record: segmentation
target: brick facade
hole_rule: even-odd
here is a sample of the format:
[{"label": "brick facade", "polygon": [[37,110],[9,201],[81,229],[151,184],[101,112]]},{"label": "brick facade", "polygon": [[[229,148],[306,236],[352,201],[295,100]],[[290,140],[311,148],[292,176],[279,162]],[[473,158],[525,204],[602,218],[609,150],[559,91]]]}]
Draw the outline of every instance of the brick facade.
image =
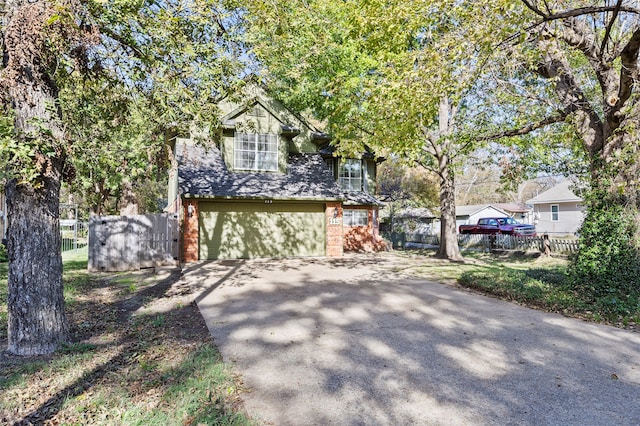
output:
[{"label": "brick facade", "polygon": [[344,251],[365,251],[367,252],[385,250],[387,246],[379,235],[379,230],[377,216],[377,207],[359,206],[348,206],[348,209],[357,210],[366,210],[368,219],[366,226],[343,226]]},{"label": "brick facade", "polygon": [[199,215],[199,208],[197,200],[185,200],[183,204],[183,213],[182,248],[182,260],[185,262],[194,262],[199,260],[199,223],[198,219]]},{"label": "brick facade", "polygon": [[342,216],[343,218],[342,205],[340,202],[333,202],[331,203],[327,203],[325,212],[326,218],[326,255],[329,257],[341,257],[343,254],[343,235]]}]

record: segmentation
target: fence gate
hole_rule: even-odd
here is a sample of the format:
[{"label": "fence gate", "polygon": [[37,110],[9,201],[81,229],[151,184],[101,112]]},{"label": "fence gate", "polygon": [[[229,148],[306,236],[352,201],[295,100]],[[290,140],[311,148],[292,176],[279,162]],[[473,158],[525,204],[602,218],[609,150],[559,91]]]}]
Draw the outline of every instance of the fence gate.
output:
[{"label": "fence gate", "polygon": [[90,218],[89,225],[89,236],[88,267],[89,271],[122,271],[168,265],[178,265],[178,250],[179,228],[177,215],[163,213],[131,216],[95,216]]}]

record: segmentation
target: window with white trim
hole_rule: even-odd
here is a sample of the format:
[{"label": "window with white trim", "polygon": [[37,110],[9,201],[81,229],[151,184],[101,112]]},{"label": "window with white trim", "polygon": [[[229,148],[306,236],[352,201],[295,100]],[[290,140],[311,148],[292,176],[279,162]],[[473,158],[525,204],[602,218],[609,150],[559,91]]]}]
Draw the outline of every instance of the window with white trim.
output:
[{"label": "window with white trim", "polygon": [[343,209],[343,226],[368,226],[368,210],[356,209]]},{"label": "window with white trim", "polygon": [[557,204],[552,204],[551,207],[551,221],[559,221],[559,205]]},{"label": "window with white trim", "polygon": [[234,148],[234,168],[240,170],[267,171],[278,171],[278,136],[273,134],[257,134],[237,133],[235,137]]},{"label": "window with white trim", "polygon": [[348,191],[362,191],[362,164],[361,160],[355,159],[345,159],[340,161],[338,177],[338,182],[341,188]]}]

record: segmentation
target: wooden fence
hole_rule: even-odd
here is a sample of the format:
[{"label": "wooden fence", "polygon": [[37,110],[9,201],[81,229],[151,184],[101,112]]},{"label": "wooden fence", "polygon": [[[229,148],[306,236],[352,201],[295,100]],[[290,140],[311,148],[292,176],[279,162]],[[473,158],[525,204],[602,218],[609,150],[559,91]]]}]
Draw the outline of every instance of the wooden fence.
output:
[{"label": "wooden fence", "polygon": [[[523,251],[532,250],[544,251],[544,241],[542,236],[533,237],[527,236],[495,235],[458,234],[458,242],[460,247],[470,249],[503,250],[519,250]],[[410,247],[415,244],[437,246],[439,245],[439,236],[416,233],[392,233],[383,235],[383,236],[392,242],[394,248],[403,248]],[[551,252],[562,253],[573,253],[578,251],[578,239],[569,239],[549,238]]]},{"label": "wooden fence", "polygon": [[122,271],[168,265],[174,265],[178,264],[179,240],[179,226],[177,216],[172,214],[152,214],[148,215],[122,216],[99,216],[91,217],[89,223],[89,234],[88,267],[89,271]]}]

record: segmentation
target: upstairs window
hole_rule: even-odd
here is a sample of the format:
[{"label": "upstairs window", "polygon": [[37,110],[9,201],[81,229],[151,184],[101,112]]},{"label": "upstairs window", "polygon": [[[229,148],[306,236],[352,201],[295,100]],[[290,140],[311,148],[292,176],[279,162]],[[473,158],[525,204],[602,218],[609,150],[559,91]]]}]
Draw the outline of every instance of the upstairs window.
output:
[{"label": "upstairs window", "polygon": [[277,135],[271,134],[253,134],[239,133],[235,135],[234,154],[234,168],[240,170],[265,171],[278,171],[278,166]]},{"label": "upstairs window", "polygon": [[347,191],[362,191],[362,164],[360,160],[356,159],[347,159],[340,162],[338,181],[341,188]]},{"label": "upstairs window", "polygon": [[327,158],[329,159],[325,159],[324,161],[326,168],[330,171],[331,175],[331,176],[335,178],[334,161],[334,159],[332,158]]},{"label": "upstairs window", "polygon": [[559,221],[559,205],[555,204],[554,204],[552,205],[551,206],[551,220],[554,221]]}]

